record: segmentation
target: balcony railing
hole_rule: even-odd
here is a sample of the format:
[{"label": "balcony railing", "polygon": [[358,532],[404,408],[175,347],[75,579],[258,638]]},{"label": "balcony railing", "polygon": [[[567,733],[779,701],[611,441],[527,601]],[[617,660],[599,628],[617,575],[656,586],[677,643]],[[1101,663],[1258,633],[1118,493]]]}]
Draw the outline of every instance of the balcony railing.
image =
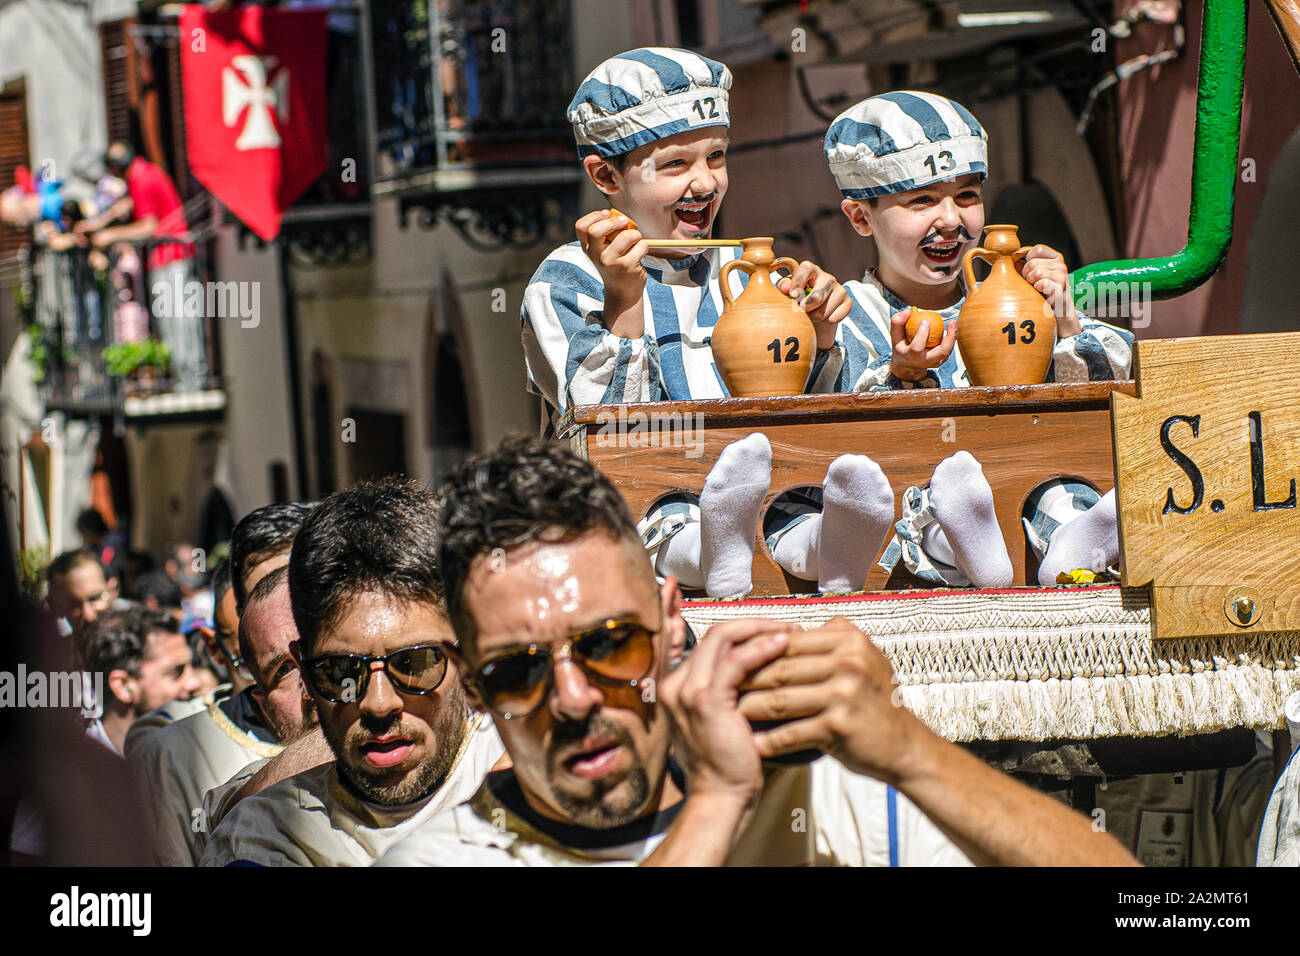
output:
[{"label": "balcony railing", "polygon": [[[204,283],[201,252],[159,265],[180,242],[169,237],[145,244],[117,243],[100,253],[79,247],[60,251],[36,245],[27,260],[30,275],[25,285],[33,291],[33,365],[46,407],[77,417],[113,416],[136,420],[155,417],[220,418],[226,403],[219,372],[214,324],[208,314],[209,291],[216,283]],[[199,249],[186,242],[184,250]]]},{"label": "balcony railing", "polygon": [[[569,3],[532,0],[374,0],[370,5],[376,96],[375,194],[430,187],[442,191],[527,183],[531,174],[540,174],[539,183],[559,167],[576,176],[576,154],[565,110],[574,88],[571,64]],[[512,176],[479,176],[484,170],[513,170]]]}]

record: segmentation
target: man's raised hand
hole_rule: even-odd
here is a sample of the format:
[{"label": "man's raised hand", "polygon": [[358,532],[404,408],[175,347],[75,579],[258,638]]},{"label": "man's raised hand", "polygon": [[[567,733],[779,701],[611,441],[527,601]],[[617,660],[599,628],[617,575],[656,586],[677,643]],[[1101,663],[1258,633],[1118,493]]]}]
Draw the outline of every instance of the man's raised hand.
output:
[{"label": "man's raised hand", "polygon": [[747,805],[763,785],[761,763],[750,725],[739,709],[739,688],[749,673],[778,658],[788,648],[788,624],[756,619],[741,619],[715,625],[683,663],[660,683],[660,697],[673,721],[674,750],[689,775],[691,794],[716,793],[732,797]]},{"label": "man's raised hand", "polygon": [[762,667],[742,686],[741,713],[751,721],[784,721],[782,725],[753,735],[760,756],[766,758],[808,749],[819,749],[836,757],[850,770],[895,784],[904,774],[911,742],[924,726],[896,702],[893,667],[867,635],[846,619],[838,616],[817,629],[792,632],[786,654]]}]

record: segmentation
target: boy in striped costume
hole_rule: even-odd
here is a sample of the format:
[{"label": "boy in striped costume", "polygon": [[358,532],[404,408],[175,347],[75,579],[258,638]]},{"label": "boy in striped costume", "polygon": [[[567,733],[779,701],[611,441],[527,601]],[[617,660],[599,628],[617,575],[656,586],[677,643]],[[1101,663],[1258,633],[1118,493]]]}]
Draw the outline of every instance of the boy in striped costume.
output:
[{"label": "boy in striped costume", "polygon": [[[603,62],[583,82],[568,109],[584,168],[592,184],[628,215],[614,215],[607,209],[591,212],[576,222],[577,241],[556,249],[543,261],[525,292],[521,319],[529,390],[546,400],[546,435],[569,407],[579,404],[722,398],[728,394],[712,358],[711,334],[721,312],[718,270],[741,254],[737,248],[651,252],[644,238],[708,239],[728,185],[726,161],[730,72],[723,64],[682,49],[647,48],[625,52]],[[761,434],[730,448],[710,476],[703,500],[715,499],[703,518],[695,496],[684,495],[660,502],[641,522],[643,537],[659,572],[723,597],[748,591],[754,529],[765,490],[748,479],[756,456],[771,458]],[[816,350],[805,391],[836,392],[844,362],[835,327],[853,307],[841,284],[807,260],[777,285],[807,312],[816,330]],[[730,280],[737,294],[744,288],[743,275]]]},{"label": "boy in striped costume", "polygon": [[[972,384],[956,345],[957,321],[966,293],[960,267],[964,255],[976,245],[985,225],[981,186],[987,175],[987,136],[977,119],[959,104],[931,93],[898,91],[868,98],[836,117],[825,138],[825,155],[843,196],[842,209],[858,234],[874,239],[880,264],[860,281],[845,282],[856,306],[839,330],[846,357],[839,384],[854,391],[928,387],[958,387]],[[1004,587],[1012,583],[1012,565],[994,514],[992,493],[978,460],[963,450],[938,464],[928,488],[909,487],[903,494],[901,519],[880,564],[891,571],[901,558],[910,573],[938,585]],[[1037,488],[1026,503],[1024,521],[1028,541],[1040,557],[1039,584],[1055,584],[1059,572],[1080,568],[1100,571],[1119,560],[1113,491],[1104,497],[1082,482],[1053,480]],[[1066,263],[1056,250],[1037,244],[1024,257],[1023,276],[1052,304],[1058,333],[1046,382],[1108,380],[1129,377],[1133,334],[1076,313],[1070,296]],[[821,489],[804,489],[780,499],[767,520],[767,543],[778,563],[788,570],[816,567],[818,542],[825,538]],[[935,348],[927,348],[928,328],[924,323],[909,342],[904,332],[911,306],[937,311],[944,320],[944,336]],[[840,513],[834,533],[874,543],[881,540],[879,518],[868,523]],[[892,513],[893,495],[880,475],[869,494],[879,495],[874,508],[859,500],[857,515]],[[865,579],[865,562],[842,584],[858,589]],[[843,497],[828,480],[824,493],[828,515],[833,492]],[[862,472],[880,470],[867,458]]]}]

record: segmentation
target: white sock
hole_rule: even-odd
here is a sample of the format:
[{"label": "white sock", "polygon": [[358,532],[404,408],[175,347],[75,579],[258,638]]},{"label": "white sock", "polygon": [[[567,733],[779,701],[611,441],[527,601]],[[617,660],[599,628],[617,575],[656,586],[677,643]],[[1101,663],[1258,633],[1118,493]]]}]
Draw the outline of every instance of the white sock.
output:
[{"label": "white sock", "polygon": [[927,526],[922,533],[921,547],[931,558],[949,566],[956,567],[956,558],[942,529],[937,522]]},{"label": "white sock", "polygon": [[705,581],[701,565],[701,526],[697,521],[683,526],[660,547],[655,569],[660,577],[673,576],[681,588],[700,589],[704,587]]},{"label": "white sock", "polygon": [[978,587],[1009,587],[1013,581],[1013,568],[995,515],[992,491],[977,460],[966,451],[960,451],[937,465],[930,483],[930,504],[952,550],[958,568]]},{"label": "white sock", "polygon": [[752,588],[753,550],[760,512],[771,479],[771,449],[766,435],[755,433],[726,447],[709,474],[700,497],[701,521],[701,548],[706,590],[710,597],[731,598],[745,596]]},{"label": "white sock", "polygon": [[822,514],[810,516],[783,534],[772,552],[775,562],[791,575],[806,581],[820,580],[820,563],[817,544],[821,531]]},{"label": "white sock", "polygon": [[1115,493],[1113,488],[1089,509],[1056,529],[1039,569],[1038,580],[1041,586],[1056,585],[1058,573],[1079,569],[1100,571],[1118,561],[1119,555]]},{"label": "white sock", "polygon": [[860,590],[864,585],[871,566],[893,524],[894,512],[894,495],[888,480],[876,462],[864,455],[842,455],[831,463],[825,478],[823,512],[818,526],[819,538],[813,541],[819,558],[818,589],[823,592]]}]

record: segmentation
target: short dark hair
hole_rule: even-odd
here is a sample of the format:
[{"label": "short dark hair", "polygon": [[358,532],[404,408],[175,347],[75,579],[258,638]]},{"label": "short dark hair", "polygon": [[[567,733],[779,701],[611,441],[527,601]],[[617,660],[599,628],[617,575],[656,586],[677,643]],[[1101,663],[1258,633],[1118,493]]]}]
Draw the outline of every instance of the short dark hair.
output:
[{"label": "short dark hair", "polygon": [[140,574],[136,580],[136,596],[142,600],[152,597],[160,607],[174,608],[180,606],[182,597],[178,586],[162,569],[153,569]]},{"label": "short dark hair", "polygon": [[[279,587],[285,583],[288,573],[288,565],[277,568],[262,577],[249,594],[245,612],[271,597]],[[256,671],[255,658],[246,638],[246,616],[241,616],[238,637],[239,654],[262,683]]]},{"label": "short dark hair", "polygon": [[102,536],[108,533],[109,529],[102,515],[96,509],[88,508],[79,513],[76,523],[76,529],[83,534],[88,533]]},{"label": "short dark hair", "polygon": [[229,556],[232,584],[235,592],[237,608],[241,615],[248,596],[244,583],[244,577],[249,567],[290,549],[295,536],[314,508],[313,504],[293,502],[267,505],[248,514],[235,526],[231,538]]},{"label": "short dark hair", "polygon": [[46,570],[47,584],[52,585],[55,576],[65,576],[79,566],[86,564],[93,564],[99,567],[107,579],[107,573],[96,555],[88,549],[74,549],[61,553],[52,560]]},{"label": "short dark hair", "polygon": [[231,563],[229,559],[224,559],[212,574],[211,586],[213,593],[214,609],[219,606],[225,595],[232,588]]},{"label": "short dark hair", "polygon": [[81,658],[86,669],[93,674],[106,674],[119,668],[134,677],[139,677],[141,664],[150,657],[149,635],[153,632],[179,633],[177,622],[172,615],[139,605],[133,605],[126,609],[107,612],[86,627],[79,640]]},{"label": "short dark hair", "polygon": [[320,631],[335,625],[356,595],[376,591],[402,601],[442,606],[443,594],[437,568],[437,498],[419,482],[401,477],[359,483],[324,499],[302,526],[295,541],[289,563],[290,600],[304,658],[308,656]]},{"label": "short dark hair", "polygon": [[613,483],[590,463],[558,443],[535,437],[508,438],[494,450],[467,460],[447,477],[441,488],[438,565],[442,577],[449,617],[462,640],[473,634],[463,610],[463,589],[472,565],[477,558],[535,540],[566,541],[598,528],[616,540],[640,541],[633,514]]}]

